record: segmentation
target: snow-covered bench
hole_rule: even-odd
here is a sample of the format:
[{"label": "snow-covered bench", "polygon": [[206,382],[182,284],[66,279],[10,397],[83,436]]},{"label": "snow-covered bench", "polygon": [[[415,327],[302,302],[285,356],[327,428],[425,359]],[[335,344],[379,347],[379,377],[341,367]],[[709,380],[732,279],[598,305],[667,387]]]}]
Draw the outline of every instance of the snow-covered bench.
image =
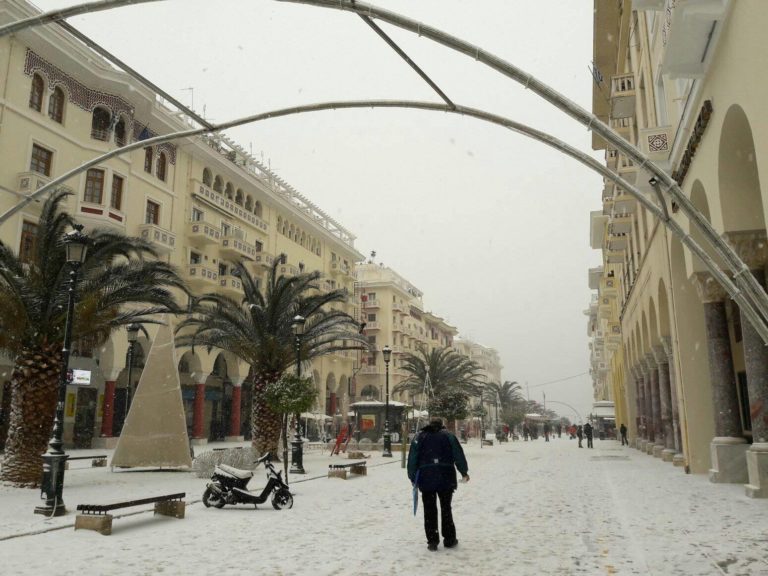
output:
[{"label": "snow-covered bench", "polygon": [[155,503],[154,514],[158,514],[175,517],[180,519],[185,517],[185,493],[176,493],[167,495],[103,505],[78,504],[77,509],[81,514],[76,515],[75,529],[88,529],[97,531],[104,535],[111,535],[113,515],[106,513],[113,510],[123,508]]},{"label": "snow-covered bench", "polygon": [[328,478],[335,477],[347,479],[347,473],[355,475],[367,475],[367,461],[359,461],[355,462],[351,462],[342,464],[329,464]]}]

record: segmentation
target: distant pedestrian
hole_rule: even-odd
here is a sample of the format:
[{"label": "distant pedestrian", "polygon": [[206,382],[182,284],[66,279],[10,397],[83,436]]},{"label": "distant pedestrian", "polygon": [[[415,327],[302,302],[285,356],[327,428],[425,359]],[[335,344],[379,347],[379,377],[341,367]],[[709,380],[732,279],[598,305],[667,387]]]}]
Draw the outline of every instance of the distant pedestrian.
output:
[{"label": "distant pedestrian", "polygon": [[580,448],[584,447],[582,446],[583,434],[583,429],[582,425],[578,425],[576,429],[576,435],[578,439],[578,447]]},{"label": "distant pedestrian", "polygon": [[558,424],[557,427],[557,434],[558,438],[561,438],[562,430],[562,424]]},{"label": "distant pedestrian", "polygon": [[433,419],[429,425],[425,426],[411,443],[407,471],[409,480],[421,490],[424,513],[424,525],[429,551],[436,551],[440,540],[440,534],[438,530],[437,501],[439,497],[441,516],[441,528],[443,539],[443,545],[447,548],[453,548],[458,544],[451,506],[452,494],[457,487],[456,468],[461,473],[464,483],[469,481],[467,462],[460,444],[454,435],[447,431],[440,419]]},{"label": "distant pedestrian", "polygon": [[543,427],[543,431],[546,443],[550,441],[550,436],[551,428],[549,423],[545,423]]},{"label": "distant pedestrian", "polygon": [[593,448],[593,426],[588,422],[584,425],[583,432],[587,439],[587,448]]},{"label": "distant pedestrian", "polygon": [[624,445],[628,445],[627,434],[627,427],[622,423],[620,427],[620,431],[622,447]]}]

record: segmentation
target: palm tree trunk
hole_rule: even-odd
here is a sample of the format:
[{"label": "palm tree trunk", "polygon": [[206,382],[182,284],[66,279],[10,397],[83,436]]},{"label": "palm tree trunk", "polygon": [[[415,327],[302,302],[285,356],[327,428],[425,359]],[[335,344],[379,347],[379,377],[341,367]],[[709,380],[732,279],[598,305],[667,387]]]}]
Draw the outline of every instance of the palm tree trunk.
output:
[{"label": "palm tree trunk", "polygon": [[52,429],[57,399],[58,377],[62,358],[60,350],[52,346],[44,346],[40,349],[25,349],[17,357],[11,380],[11,404],[8,433],[0,479],[24,487],[39,487],[42,477],[42,462],[41,455],[45,452]]},{"label": "palm tree trunk", "polygon": [[263,374],[257,373],[254,378],[251,421],[252,431],[252,445],[257,454],[271,453],[274,459],[279,460],[279,442],[282,426],[282,419],[280,414],[273,411],[266,402],[266,387],[278,379],[272,374]]}]

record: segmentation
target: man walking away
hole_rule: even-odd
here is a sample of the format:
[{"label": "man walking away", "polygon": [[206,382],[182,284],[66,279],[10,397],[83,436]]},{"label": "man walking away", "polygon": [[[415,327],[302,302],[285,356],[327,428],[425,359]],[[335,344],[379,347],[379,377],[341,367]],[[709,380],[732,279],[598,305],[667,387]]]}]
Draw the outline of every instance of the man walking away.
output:
[{"label": "man walking away", "polygon": [[461,474],[465,483],[469,481],[467,462],[461,446],[456,437],[445,429],[441,419],[434,419],[424,427],[411,443],[407,469],[408,477],[412,484],[416,484],[421,492],[424,511],[424,525],[429,551],[437,551],[441,533],[438,531],[437,502],[438,497],[440,502],[443,543],[446,548],[457,546],[456,531],[452,516],[451,503],[453,492],[457,487],[456,468]]},{"label": "man walking away", "polygon": [[593,427],[588,421],[584,426],[584,433],[587,439],[587,448],[593,448]]},{"label": "man walking away", "polygon": [[627,427],[622,423],[620,427],[620,431],[622,447],[624,445],[628,445],[627,434]]},{"label": "man walking away", "polygon": [[583,434],[583,429],[582,425],[578,425],[576,431],[576,435],[578,439],[578,447],[580,448],[584,447],[582,446]]}]

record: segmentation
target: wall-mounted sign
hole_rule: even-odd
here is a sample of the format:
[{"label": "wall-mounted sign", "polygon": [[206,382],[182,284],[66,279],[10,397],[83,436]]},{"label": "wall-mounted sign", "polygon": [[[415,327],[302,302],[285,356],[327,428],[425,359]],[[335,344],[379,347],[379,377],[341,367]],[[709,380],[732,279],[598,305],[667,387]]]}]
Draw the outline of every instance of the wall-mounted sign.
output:
[{"label": "wall-mounted sign", "polygon": [[68,382],[70,385],[83,386],[87,386],[91,385],[91,371],[87,370],[74,369],[70,369],[68,372]]}]

